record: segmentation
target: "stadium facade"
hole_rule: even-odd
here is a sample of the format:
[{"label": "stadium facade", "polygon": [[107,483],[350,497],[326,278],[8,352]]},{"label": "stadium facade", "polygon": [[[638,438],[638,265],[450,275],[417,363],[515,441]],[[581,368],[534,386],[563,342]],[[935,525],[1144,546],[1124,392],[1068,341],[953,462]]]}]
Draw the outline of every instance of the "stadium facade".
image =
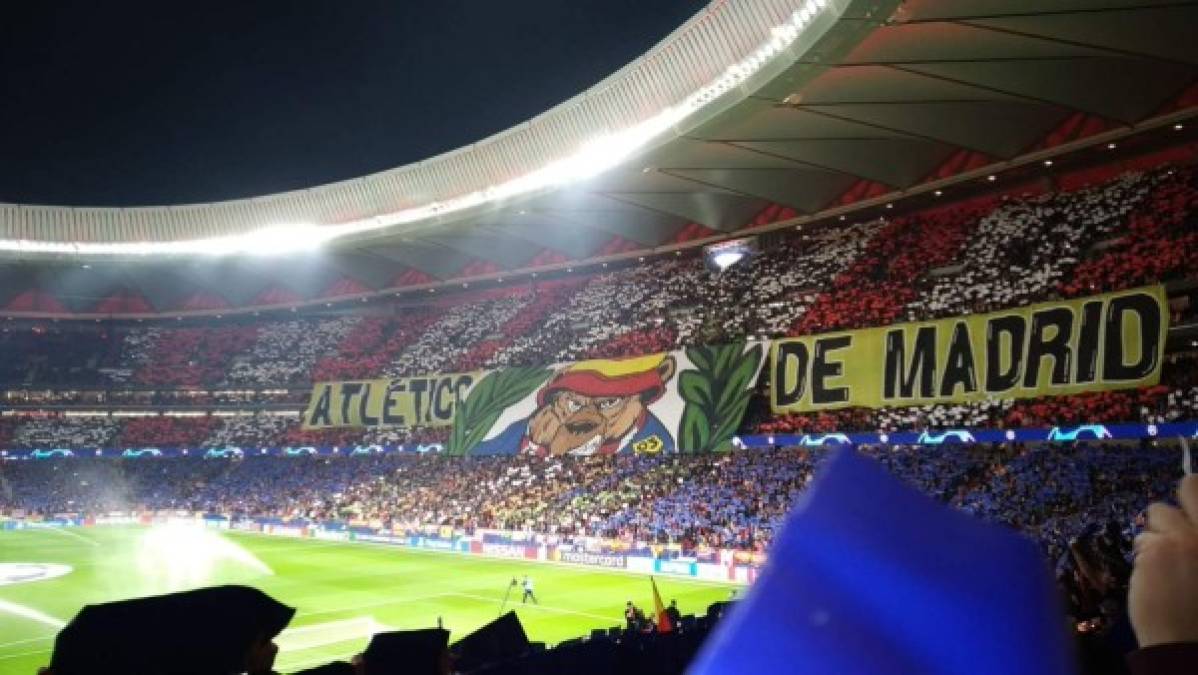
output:
[{"label": "stadium facade", "polygon": [[[11,317],[107,318],[212,317],[255,311],[321,310],[471,284],[492,286],[682,251],[731,237],[871,215],[891,205],[902,210],[992,187],[1042,179],[1046,161],[1058,168],[1120,157],[1138,143],[1176,143],[1190,131],[1172,131],[1194,113],[1193,65],[1185,27],[1192,25],[1192,7],[1162,3],[882,2],[835,0],[762,0],[713,3],[636,61],[576,97],[508,131],[447,154],[360,179],[283,194],[219,203],[109,209],[0,204],[0,251],[12,261],[4,266],[0,312]],[[1113,144],[1118,148],[1102,159],[1091,154]]]},{"label": "stadium facade", "polygon": [[[226,203],[114,209],[0,205],[0,347],[13,356],[0,367],[0,529],[15,540],[48,528],[111,525],[111,540],[134,541],[138,525],[189,525],[198,530],[268,534],[336,547],[352,542],[732,584],[754,581],[783,518],[830,446],[855,445],[933,497],[986,519],[1021,526],[1057,561],[1071,542],[1124,554],[1134,516],[1175,481],[1180,447],[1198,439],[1198,176],[1196,5],[1160,2],[746,0],[714,2],[646,54],[586,92],[511,130],[445,155],[347,182]],[[736,264],[706,265],[704,246],[738,239]],[[1100,611],[1079,601],[1069,607],[1075,619]],[[457,587],[443,595],[480,603]]]}]

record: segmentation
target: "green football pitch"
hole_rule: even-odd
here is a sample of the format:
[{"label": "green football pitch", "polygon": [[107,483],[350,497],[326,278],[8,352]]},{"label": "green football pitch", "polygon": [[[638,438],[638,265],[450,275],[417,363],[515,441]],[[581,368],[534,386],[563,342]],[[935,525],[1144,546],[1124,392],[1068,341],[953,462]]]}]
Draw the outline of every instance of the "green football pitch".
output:
[{"label": "green football pitch", "polygon": [[[651,612],[652,594],[648,577],[553,564],[489,559],[384,546],[173,528],[106,527],[85,529],[0,531],[0,563],[54,563],[71,567],[59,577],[0,586],[0,674],[33,673],[48,662],[57,628],[86,604],[222,583],[254,585],[298,610],[295,619],[279,639],[280,653],[276,666],[282,673],[356,654],[374,631],[435,626],[440,617],[453,641],[496,617],[512,577],[532,576],[539,605],[521,605],[519,589],[513,590],[506,606],[515,609],[531,640],[551,643],[589,634],[591,629],[621,625],[624,603],[630,600]],[[733,586],[658,577],[657,584],[664,600],[677,599],[681,612],[702,614],[710,603],[727,599]]]}]

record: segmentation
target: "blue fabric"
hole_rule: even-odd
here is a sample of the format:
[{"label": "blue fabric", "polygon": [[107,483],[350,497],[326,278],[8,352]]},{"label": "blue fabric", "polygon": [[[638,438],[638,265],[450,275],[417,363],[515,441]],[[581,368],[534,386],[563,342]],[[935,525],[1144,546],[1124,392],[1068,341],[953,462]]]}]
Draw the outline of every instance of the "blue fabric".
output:
[{"label": "blue fabric", "polygon": [[473,449],[472,454],[477,455],[510,454],[518,453],[525,435],[529,421],[525,418],[511,424],[495,437],[481,442]]},{"label": "blue fabric", "polygon": [[661,443],[661,449],[656,451],[669,453],[677,450],[673,434],[657,416],[649,412],[642,427],[634,433],[626,446],[620,451],[629,453],[636,444],[652,438],[656,436]]},{"label": "blue fabric", "polygon": [[875,462],[846,449],[829,460],[813,487],[790,515],[763,574],[706,645],[691,672],[697,675],[732,673],[892,674],[1055,675],[1073,672],[1069,642],[1053,583],[1037,545],[1006,528],[986,523],[942,505],[909,488]]}]

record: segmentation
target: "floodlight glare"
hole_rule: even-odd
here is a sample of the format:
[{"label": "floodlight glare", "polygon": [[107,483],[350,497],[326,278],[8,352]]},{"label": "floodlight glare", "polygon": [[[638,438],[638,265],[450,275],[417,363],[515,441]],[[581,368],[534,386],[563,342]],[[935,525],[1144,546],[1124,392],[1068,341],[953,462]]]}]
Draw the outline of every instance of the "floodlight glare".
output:
[{"label": "floodlight glare", "polygon": [[703,247],[708,266],[718,272],[722,272],[751,256],[757,249],[756,238],[744,238],[721,242]]},{"label": "floodlight glare", "polygon": [[740,261],[745,257],[745,253],[741,251],[726,251],[715,254],[711,259],[719,269],[724,270]]},{"label": "floodlight glare", "polygon": [[505,182],[426,204],[413,206],[389,213],[336,224],[274,225],[242,234],[203,239],[106,243],[15,240],[0,240],[0,251],[28,253],[83,255],[277,255],[313,250],[333,239],[430,219],[589,178],[618,165],[673,130],[685,119],[723,95],[739,87],[792,45],[828,5],[827,0],[809,0],[768,32],[760,45],[706,84],[673,105],[667,105],[651,116],[622,129],[607,131],[581,144],[570,154]]}]

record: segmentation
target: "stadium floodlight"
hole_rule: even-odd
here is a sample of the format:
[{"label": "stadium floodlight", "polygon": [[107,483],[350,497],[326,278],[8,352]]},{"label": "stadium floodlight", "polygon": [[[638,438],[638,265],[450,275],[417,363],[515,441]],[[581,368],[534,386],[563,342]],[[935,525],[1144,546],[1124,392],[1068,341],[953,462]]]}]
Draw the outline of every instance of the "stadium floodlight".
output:
[{"label": "stadium floodlight", "polygon": [[705,258],[709,266],[717,271],[722,272],[752,255],[757,251],[756,239],[751,237],[715,243],[704,247]]},{"label": "stadium floodlight", "polygon": [[666,106],[653,115],[622,129],[608,130],[582,143],[570,154],[508,181],[463,194],[381,215],[335,224],[275,225],[236,235],[190,240],[101,243],[18,240],[0,240],[0,251],[37,254],[95,255],[280,255],[316,249],[334,239],[431,219],[590,178],[617,166],[675,129],[684,120],[730,91],[737,89],[790,47],[829,5],[828,0],[808,0],[780,24],[772,27],[761,44],[710,81],[675,104]]},{"label": "stadium floodlight", "polygon": [[56,242],[0,239],[0,251],[21,253],[83,255],[210,255],[215,256],[235,254],[266,256],[287,254],[315,250],[340,234],[334,227],[303,224],[272,226],[237,235],[202,239],[159,242],[120,242],[114,243]]},{"label": "stadium floodlight", "polygon": [[740,251],[723,251],[712,256],[712,260],[719,269],[724,270],[740,261],[745,257],[745,253]]}]

